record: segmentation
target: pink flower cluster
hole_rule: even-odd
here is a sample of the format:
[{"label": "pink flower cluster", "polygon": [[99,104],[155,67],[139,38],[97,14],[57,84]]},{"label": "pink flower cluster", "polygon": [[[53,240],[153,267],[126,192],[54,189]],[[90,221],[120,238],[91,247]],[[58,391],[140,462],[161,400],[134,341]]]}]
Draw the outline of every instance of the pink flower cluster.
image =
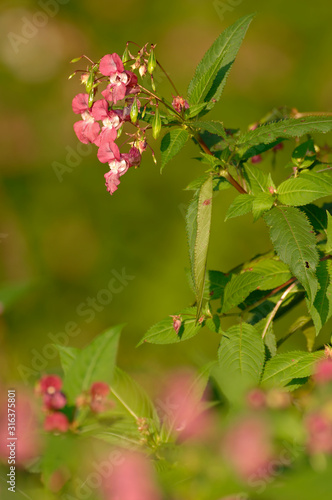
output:
[{"label": "pink flower cluster", "polygon": [[[41,378],[36,387],[36,394],[42,398],[43,403],[42,408],[46,415],[44,422],[44,429],[48,432],[53,432],[62,433],[67,432],[70,428],[71,424],[65,412],[65,408],[67,404],[67,399],[65,395],[61,390],[63,385],[62,379],[56,375],[46,375]],[[91,386],[87,394],[83,394],[77,398],[76,404],[76,408],[89,407],[92,412],[97,413],[103,412],[112,407],[112,403],[107,400],[110,390],[109,385],[103,382],[94,382]]]},{"label": "pink flower cluster", "polygon": [[[109,77],[106,89],[101,92],[103,98],[95,101],[89,107],[89,93],[81,93],[75,96],[72,102],[72,107],[75,114],[80,114],[82,119],[74,124],[74,130],[79,140],[84,144],[93,143],[99,148],[97,155],[101,163],[108,163],[110,170],[105,175],[106,186],[111,195],[116,191],[120,182],[120,177],[126,173],[131,166],[137,167],[141,163],[141,154],[145,149],[146,145],[144,140],[136,140],[128,153],[120,153],[119,147],[115,142],[126,121],[131,121],[130,113],[134,100],[132,96],[136,96],[141,91],[137,83],[137,77],[133,72],[124,70],[123,62],[117,53],[104,55],[100,62],[99,71],[104,76]],[[114,104],[126,98],[126,105],[121,108],[113,109]],[[139,101],[135,98],[135,104],[140,107]]]}]

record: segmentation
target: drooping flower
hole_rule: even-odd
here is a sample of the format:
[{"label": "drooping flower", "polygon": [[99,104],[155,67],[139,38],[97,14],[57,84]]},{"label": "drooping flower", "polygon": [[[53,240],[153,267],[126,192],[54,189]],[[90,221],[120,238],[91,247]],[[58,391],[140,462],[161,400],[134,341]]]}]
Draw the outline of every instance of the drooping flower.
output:
[{"label": "drooping flower", "polygon": [[124,68],[123,63],[119,55],[115,53],[111,54],[108,54],[102,57],[102,58],[99,65],[99,71],[105,76],[110,76],[115,74],[124,72]]},{"label": "drooping flower", "polygon": [[75,114],[81,114],[82,120],[74,123],[74,130],[78,138],[82,143],[86,144],[95,142],[98,136],[100,129],[100,125],[95,120],[89,107],[88,100],[90,95],[81,93],[75,96],[72,102],[72,107]]},{"label": "drooping flower", "polygon": [[[122,124],[118,114],[114,111],[109,109],[108,103],[106,99],[100,99],[93,104],[91,113],[95,120],[102,120],[103,126],[101,131],[97,138],[94,142],[99,147],[104,143],[108,142],[113,143],[117,137],[117,131]],[[118,148],[115,150],[118,151]]]},{"label": "drooping flower", "polygon": [[69,427],[69,422],[67,416],[61,412],[55,412],[46,416],[44,423],[44,427],[45,431],[50,432],[62,432],[64,433],[68,431]]}]

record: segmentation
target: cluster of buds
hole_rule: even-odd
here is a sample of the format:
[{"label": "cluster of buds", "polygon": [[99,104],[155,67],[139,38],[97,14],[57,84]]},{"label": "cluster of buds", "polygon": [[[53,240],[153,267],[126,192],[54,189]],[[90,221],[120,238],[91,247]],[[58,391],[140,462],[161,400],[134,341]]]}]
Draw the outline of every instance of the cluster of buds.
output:
[{"label": "cluster of buds", "polygon": [[[62,391],[63,381],[58,375],[44,375],[37,384],[35,391],[38,396],[42,398],[42,409],[46,415],[44,421],[44,430],[48,432],[64,433],[75,426],[68,416],[69,410],[67,403],[67,399],[65,395]],[[91,386],[88,392],[78,397],[76,403],[76,408],[89,407],[93,413],[102,413],[113,406],[112,402],[107,400],[110,390],[109,385],[103,382],[94,382]]]},{"label": "cluster of buds", "polygon": [[[74,124],[74,130],[79,140],[84,144],[93,143],[98,147],[97,157],[101,163],[108,163],[109,171],[104,175],[106,187],[111,195],[116,191],[120,183],[120,177],[124,175],[130,167],[138,167],[141,162],[141,157],[148,145],[152,152],[153,160],[156,162],[154,153],[146,138],[146,131],[151,127],[153,139],[157,139],[161,131],[162,123],[159,108],[159,103],[164,101],[154,94],[155,88],[153,74],[158,64],[155,55],[155,46],[151,44],[150,50],[146,43],[135,57],[129,50],[127,44],[122,59],[117,53],[107,54],[96,64],[84,55],[71,61],[76,62],[84,57],[89,61],[90,65],[87,70],[77,70],[69,78],[80,72],[81,76],[81,83],[85,85],[86,91],[75,96],[72,102],[72,107],[75,114],[81,115],[81,119]],[[189,107],[188,102],[182,97],[174,95],[171,110],[177,115]],[[133,128],[133,133],[126,132],[126,137],[121,147],[127,144],[131,146],[128,152],[122,153],[116,141],[121,137],[125,123],[130,124]],[[138,76],[133,72],[137,70],[142,79],[149,73],[153,92],[138,83]],[[105,83],[106,87],[101,92],[101,98],[95,99],[100,86]],[[146,112],[149,106],[150,119],[142,125]],[[128,64],[131,70],[125,69]]]}]

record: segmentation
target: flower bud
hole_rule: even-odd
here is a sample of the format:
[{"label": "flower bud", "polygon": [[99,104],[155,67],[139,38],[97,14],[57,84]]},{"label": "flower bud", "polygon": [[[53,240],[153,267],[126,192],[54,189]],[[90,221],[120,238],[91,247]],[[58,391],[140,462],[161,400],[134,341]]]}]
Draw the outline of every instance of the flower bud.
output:
[{"label": "flower bud", "polygon": [[151,85],[154,92],[156,91],[156,87],[154,81],[152,73],[151,76]]},{"label": "flower bud", "polygon": [[177,315],[172,315],[174,316],[171,316],[173,320],[173,328],[176,333],[177,334],[178,334],[182,324],[182,321],[181,316]]},{"label": "flower bud", "polygon": [[142,79],[144,77],[147,71],[147,68],[145,64],[144,64],[140,66],[139,69],[139,73]]},{"label": "flower bud", "polygon": [[148,68],[147,68],[149,73],[152,74],[154,71],[156,67],[156,63],[157,65],[154,49],[152,49],[150,53],[150,55],[148,61]]},{"label": "flower bud", "polygon": [[76,58],[75,58],[70,61],[70,63],[75,63],[82,59],[83,56],[81,56]]},{"label": "flower bud", "polygon": [[135,96],[134,100],[131,107],[130,116],[132,122],[134,125],[137,121],[138,115],[138,108],[137,97]]}]

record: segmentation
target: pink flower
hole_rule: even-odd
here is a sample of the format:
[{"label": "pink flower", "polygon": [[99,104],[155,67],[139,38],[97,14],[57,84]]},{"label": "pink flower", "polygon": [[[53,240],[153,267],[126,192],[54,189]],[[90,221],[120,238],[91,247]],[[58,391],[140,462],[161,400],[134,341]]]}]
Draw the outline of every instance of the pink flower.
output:
[{"label": "pink flower", "polygon": [[111,500],[116,498],[118,500],[161,500],[161,495],[157,487],[150,462],[143,454],[127,451],[121,452],[121,461],[115,466],[111,475],[105,479],[104,486],[105,500]]},{"label": "pink flower", "polygon": [[183,109],[188,109],[189,107],[187,100],[180,96],[174,97],[173,95],[172,107],[179,113],[181,113]]},{"label": "pink flower", "polygon": [[108,85],[105,90],[101,92],[104,97],[109,101],[115,104],[120,100],[124,99],[126,95],[126,86],[123,82],[119,81],[115,82]]},{"label": "pink flower", "polygon": [[122,124],[120,119],[117,113],[116,114],[113,110],[109,110],[109,106],[107,100],[103,99],[94,102],[91,112],[95,120],[102,120],[103,126],[101,132],[95,141],[94,141],[97,146],[101,146],[101,144],[109,142],[113,143],[117,137],[117,130]]},{"label": "pink flower", "polygon": [[313,376],[313,377],[316,383],[320,385],[325,384],[332,381],[332,360],[331,358],[328,358],[318,361],[315,367],[315,372]]},{"label": "pink flower", "polygon": [[141,155],[139,149],[135,147],[132,147],[129,152],[130,153],[124,153],[122,156],[125,160],[128,163],[129,167],[136,167],[140,165],[141,161]]},{"label": "pink flower", "polygon": [[95,120],[89,107],[88,102],[89,94],[79,94],[74,97],[72,103],[72,107],[75,114],[81,114],[82,119],[74,124],[74,130],[78,138],[81,142],[85,144],[92,143],[97,139],[99,132],[100,126]]},{"label": "pink flower", "polygon": [[249,407],[253,409],[260,409],[265,407],[266,405],[266,396],[264,392],[260,389],[256,388],[250,391],[247,395],[247,402]]},{"label": "pink flower", "polygon": [[330,421],[326,416],[321,413],[315,412],[317,413],[313,413],[306,419],[305,426],[308,432],[308,437],[307,446],[309,453],[313,454],[316,453],[332,453],[332,425]]},{"label": "pink flower", "polygon": [[56,432],[56,431],[64,433],[68,431],[69,427],[69,423],[68,419],[66,415],[60,412],[55,412],[46,416],[44,423],[44,427],[45,431],[50,432]]},{"label": "pink flower", "polygon": [[195,391],[192,390],[194,378],[191,374],[185,373],[175,373],[167,382],[166,387],[162,398],[160,402],[160,416],[167,426],[176,431],[180,440],[184,440],[194,438],[199,440],[207,437],[208,433],[212,430],[213,424],[211,415],[204,407],[204,402],[195,395]]},{"label": "pink flower", "polygon": [[223,450],[226,460],[232,464],[238,475],[245,479],[249,479],[252,476],[261,478],[267,476],[267,472],[272,456],[269,430],[265,422],[261,419],[249,417],[237,423],[226,433],[223,444]]},{"label": "pink flower", "polygon": [[91,386],[90,391],[91,398],[90,405],[90,409],[96,413],[100,413],[106,410],[110,405],[107,404],[107,397],[110,391],[109,385],[103,382],[96,382]]},{"label": "pink flower", "polygon": [[43,405],[44,409],[49,410],[57,410],[61,409],[65,406],[67,402],[66,397],[62,392],[58,391],[54,392],[56,393],[50,394],[48,393],[44,394],[43,399]]},{"label": "pink flower", "polygon": [[108,163],[114,161],[112,160],[116,160],[119,162],[121,158],[120,152],[118,147],[115,143],[114,141],[110,141],[106,142],[106,141],[101,143],[101,145],[98,150],[97,155],[98,158],[101,163]]},{"label": "pink flower", "polygon": [[172,315],[174,316],[171,316],[173,320],[173,328],[176,333],[177,334],[178,334],[181,327],[182,322],[181,317],[177,315]]},{"label": "pink flower", "polygon": [[63,384],[62,380],[59,376],[55,375],[46,375],[42,377],[37,385],[37,392],[44,394],[53,394],[56,392],[61,390]]},{"label": "pink flower", "polygon": [[102,74],[106,76],[110,76],[115,74],[124,72],[124,67],[121,59],[119,55],[115,53],[111,54],[108,54],[103,57],[102,58],[100,62],[99,69],[99,70]]},{"label": "pink flower", "polygon": [[117,190],[120,183],[120,181],[119,174],[112,172],[114,171],[109,171],[104,175],[105,179],[105,185],[109,193],[112,194]]}]

